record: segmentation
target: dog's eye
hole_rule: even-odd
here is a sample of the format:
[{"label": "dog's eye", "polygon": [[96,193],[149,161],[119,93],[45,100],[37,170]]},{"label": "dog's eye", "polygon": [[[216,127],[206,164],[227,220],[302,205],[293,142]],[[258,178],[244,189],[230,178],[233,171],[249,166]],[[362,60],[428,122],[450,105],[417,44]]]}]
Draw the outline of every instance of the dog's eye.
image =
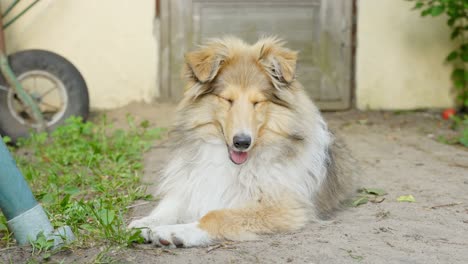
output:
[{"label": "dog's eye", "polygon": [[220,98],[227,102],[231,105],[233,104],[233,100],[231,99],[226,98],[221,96],[218,97]]},{"label": "dog's eye", "polygon": [[261,103],[266,101],[256,101],[254,102],[253,103],[254,108],[255,107]]}]

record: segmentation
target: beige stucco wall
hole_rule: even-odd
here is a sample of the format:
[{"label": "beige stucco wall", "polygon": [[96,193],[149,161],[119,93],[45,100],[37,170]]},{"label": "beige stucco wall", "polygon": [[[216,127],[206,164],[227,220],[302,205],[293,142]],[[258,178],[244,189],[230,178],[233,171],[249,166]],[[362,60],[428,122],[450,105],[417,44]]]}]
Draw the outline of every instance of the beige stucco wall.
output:
[{"label": "beige stucco wall", "polygon": [[431,17],[421,18],[418,11],[410,11],[414,4],[403,0],[358,0],[358,23],[356,69],[356,98],[357,106],[361,109],[404,109],[427,108],[441,108],[453,105],[453,98],[450,81],[451,65],[443,65],[444,59],[451,49],[452,45],[449,39],[450,32],[443,17],[435,19]]},{"label": "beige stucco wall", "polygon": [[[88,85],[92,109],[105,109],[118,107],[133,101],[150,101],[158,96],[158,52],[157,25],[154,20],[154,0],[43,0],[11,27],[6,30],[7,46],[9,52],[34,48],[45,49],[56,52],[67,58],[80,70]],[[402,0],[358,0],[358,23],[356,65],[356,104],[361,109],[405,109],[446,107],[453,104],[453,96],[449,77],[451,69],[449,65],[443,65],[443,61],[452,46],[448,37],[449,32],[443,18],[420,18],[417,12],[411,11],[412,4]],[[0,0],[3,10],[13,0]],[[17,8],[18,10],[34,0],[23,0]]]},{"label": "beige stucco wall", "polygon": [[[112,108],[124,105],[132,101],[149,101],[157,96],[157,48],[158,43],[154,33],[155,0],[42,0],[23,17],[11,27],[6,29],[7,48],[9,52],[33,48],[46,49],[60,54],[72,62],[80,71],[86,80],[90,94],[91,108],[100,109]],[[16,10],[20,10],[33,0],[21,1]],[[1,0],[2,11],[12,0]]]}]

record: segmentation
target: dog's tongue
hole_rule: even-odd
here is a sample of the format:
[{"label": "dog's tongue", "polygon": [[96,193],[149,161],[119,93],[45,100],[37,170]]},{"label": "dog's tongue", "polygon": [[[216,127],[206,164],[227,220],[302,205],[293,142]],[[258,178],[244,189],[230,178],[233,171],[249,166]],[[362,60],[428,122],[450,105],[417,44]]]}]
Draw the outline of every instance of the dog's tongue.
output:
[{"label": "dog's tongue", "polygon": [[232,150],[229,151],[231,160],[236,164],[238,164],[238,165],[243,163],[247,160],[248,156],[248,152],[240,152]]}]

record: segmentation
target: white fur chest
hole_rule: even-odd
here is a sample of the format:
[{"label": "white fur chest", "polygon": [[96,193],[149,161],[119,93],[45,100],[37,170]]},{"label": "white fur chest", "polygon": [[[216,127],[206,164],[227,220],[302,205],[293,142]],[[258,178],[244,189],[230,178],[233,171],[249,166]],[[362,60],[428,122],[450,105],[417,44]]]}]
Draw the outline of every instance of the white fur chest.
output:
[{"label": "white fur chest", "polygon": [[179,212],[180,218],[183,222],[193,219],[197,219],[212,210],[224,208],[232,208],[248,200],[250,196],[248,191],[240,182],[238,176],[240,167],[232,163],[229,159],[225,145],[220,143],[202,143],[195,156],[189,157],[185,154],[173,158],[167,166],[160,187],[160,193],[166,193],[166,198],[176,199],[183,204],[183,209]]},{"label": "white fur chest", "polygon": [[[303,157],[290,160],[284,160],[272,163],[273,158],[281,152],[270,150],[266,150],[260,154],[252,155],[244,165],[237,165],[230,161],[224,142],[212,141],[201,144],[195,156],[188,156],[189,154],[183,153],[172,159],[167,166],[160,187],[160,192],[168,194],[164,199],[177,200],[176,204],[182,205],[177,214],[180,222],[186,222],[196,220],[211,210],[242,207],[265,195],[281,198],[282,191],[286,190],[291,191],[305,199],[310,199],[313,193],[318,187],[322,179],[321,175],[326,172],[319,171],[323,166],[324,158],[319,155],[309,152],[318,148],[307,147]],[[310,171],[319,176],[311,178]]]}]

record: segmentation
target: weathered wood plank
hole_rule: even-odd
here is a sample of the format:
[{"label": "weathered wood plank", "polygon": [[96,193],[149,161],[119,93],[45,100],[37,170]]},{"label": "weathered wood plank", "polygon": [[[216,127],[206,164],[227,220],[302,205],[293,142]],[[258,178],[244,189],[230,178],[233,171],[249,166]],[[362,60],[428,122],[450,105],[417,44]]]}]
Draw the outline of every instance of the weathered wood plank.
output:
[{"label": "weathered wood plank", "polygon": [[[162,1],[161,26],[162,30],[161,61],[161,77],[162,95],[175,99],[181,98],[184,89],[180,74],[183,61],[183,54],[205,39],[229,34],[236,35],[252,43],[262,35],[277,35],[288,41],[288,46],[300,52],[300,59],[298,65],[298,77],[308,92],[322,109],[347,109],[350,105],[352,70],[351,34],[352,24],[352,1],[302,0],[257,0],[249,1],[219,0],[173,0]],[[168,12],[169,18],[164,17],[164,12]]]}]

